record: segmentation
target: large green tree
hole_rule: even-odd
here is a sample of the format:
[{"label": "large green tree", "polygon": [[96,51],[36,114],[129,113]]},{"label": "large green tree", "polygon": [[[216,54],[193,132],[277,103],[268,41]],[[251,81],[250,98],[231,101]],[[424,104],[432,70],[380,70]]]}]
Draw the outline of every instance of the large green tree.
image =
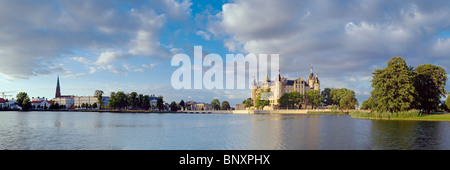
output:
[{"label": "large green tree", "polygon": [[332,105],[333,103],[332,97],[331,94],[331,90],[333,89],[329,88],[325,88],[322,92],[321,90],[321,95],[324,99],[323,103],[326,105]]},{"label": "large green tree", "polygon": [[126,94],[122,91],[118,91],[116,94],[115,99],[116,97],[116,100],[117,108],[122,109],[123,107],[126,111],[128,104],[128,99],[127,101],[128,95]]},{"label": "large green tree", "polygon": [[329,98],[331,99],[330,103],[334,105],[340,105],[340,103],[341,99],[348,95],[355,96],[355,92],[352,90],[351,90],[344,88],[340,88],[336,89],[334,88],[330,90],[330,94]]},{"label": "large green tree", "polygon": [[429,64],[425,64],[414,68],[414,85],[416,92],[417,90],[417,95],[415,99],[415,107],[422,110],[423,112],[428,113],[432,111],[437,110],[441,102],[440,99],[445,97],[446,91],[444,88],[446,84],[447,78],[445,70],[441,67]]},{"label": "large green tree", "polygon": [[355,109],[359,104],[357,100],[354,95],[348,94],[347,95],[342,98],[341,97],[340,104],[340,108],[343,109]]},{"label": "large green tree", "polygon": [[308,90],[310,91],[306,92],[306,96],[308,101],[312,106],[312,108],[319,106],[320,106],[324,99],[321,95],[319,91],[317,90]]},{"label": "large green tree", "polygon": [[220,101],[217,99],[213,99],[211,102],[211,106],[212,106],[214,110],[219,110],[220,108]]},{"label": "large green tree", "polygon": [[361,109],[371,109],[376,107],[376,103],[374,99],[371,97],[370,96],[367,100],[362,102],[362,103]]},{"label": "large green tree", "polygon": [[243,102],[243,103],[247,109],[248,108],[254,106],[254,102],[252,98],[246,98],[248,99]]},{"label": "large green tree", "polygon": [[281,97],[280,96],[279,103],[281,107],[294,108],[296,105],[300,107],[301,106],[301,102],[303,102],[303,95],[296,91],[294,91],[292,92],[284,93]]},{"label": "large green tree", "polygon": [[160,111],[164,110],[165,106],[163,98],[164,97],[160,95],[160,96],[157,97],[157,107],[159,110]]},{"label": "large green tree", "polygon": [[16,100],[17,103],[24,111],[29,110],[32,108],[31,101],[26,92],[19,92],[16,96],[17,99]]},{"label": "large green tree", "polygon": [[228,101],[222,101],[221,108],[221,110],[230,110],[231,108],[231,107]]},{"label": "large green tree", "polygon": [[101,90],[96,90],[94,93],[94,97],[97,98],[97,102],[100,110],[102,109],[103,101],[103,97],[101,96],[105,93]]},{"label": "large green tree", "polygon": [[144,95],[143,98],[142,109],[147,110],[150,108],[150,96],[148,95]]},{"label": "large green tree", "polygon": [[381,112],[392,112],[405,111],[409,109],[413,106],[414,98],[416,94],[415,88],[413,82],[413,74],[411,70],[407,65],[405,61],[402,57],[392,57],[387,63],[387,67],[382,69],[377,69],[373,72],[372,87],[374,88],[371,93],[372,98],[376,101],[377,105],[372,109]]},{"label": "large green tree", "polygon": [[132,92],[128,94],[127,97],[128,106],[131,106],[131,109],[136,109],[138,106],[138,96],[137,92]]},{"label": "large green tree", "polygon": [[178,110],[178,106],[176,102],[174,101],[173,100],[169,106],[171,111],[177,112],[176,111]]},{"label": "large green tree", "polygon": [[108,105],[109,109],[113,109],[112,110],[116,109],[118,105],[117,103],[116,94],[115,92],[111,92],[110,95],[110,97]]}]

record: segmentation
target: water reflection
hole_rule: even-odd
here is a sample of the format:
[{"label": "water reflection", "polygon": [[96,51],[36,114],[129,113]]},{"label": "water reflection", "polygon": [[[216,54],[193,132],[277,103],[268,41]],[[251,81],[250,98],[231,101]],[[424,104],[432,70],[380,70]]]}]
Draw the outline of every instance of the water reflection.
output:
[{"label": "water reflection", "polygon": [[0,149],[287,149],[291,150],[300,149],[328,149],[360,150],[371,149],[405,149],[409,150],[422,149],[450,149],[450,122],[404,121],[369,120],[351,118],[347,115],[244,115],[222,114],[124,114],[77,112],[0,112]]},{"label": "water reflection", "polygon": [[[405,149],[409,150],[426,149],[446,149],[439,147],[442,145],[441,141],[443,135],[445,135],[441,133],[448,133],[448,123],[443,122],[423,121],[397,121],[375,120],[372,126],[371,135],[373,138],[372,143],[373,149]],[[447,128],[443,129],[439,126],[446,126]]]}]

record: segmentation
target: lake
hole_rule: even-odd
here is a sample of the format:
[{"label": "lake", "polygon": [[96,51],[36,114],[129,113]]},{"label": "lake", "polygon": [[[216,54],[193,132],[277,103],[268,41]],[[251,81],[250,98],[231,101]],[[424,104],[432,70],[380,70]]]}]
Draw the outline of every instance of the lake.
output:
[{"label": "lake", "polygon": [[17,112],[9,111],[0,113],[0,149],[17,150],[173,150],[384,150],[389,149],[412,150],[450,150],[450,122],[426,121],[373,120],[359,119],[352,118],[348,115],[324,114],[294,115],[201,114],[188,114],[168,113],[162,114],[86,112]]}]

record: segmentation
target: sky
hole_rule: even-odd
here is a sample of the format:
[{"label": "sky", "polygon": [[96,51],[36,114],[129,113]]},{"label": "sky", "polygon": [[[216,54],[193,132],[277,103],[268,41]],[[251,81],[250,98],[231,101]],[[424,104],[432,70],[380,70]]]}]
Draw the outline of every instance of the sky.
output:
[{"label": "sky", "polygon": [[[121,0],[111,1],[89,0],[0,0],[0,91],[16,91],[8,94],[15,96],[19,92],[27,92],[30,97],[42,97],[53,98],[55,94],[57,76],[59,75],[62,95],[92,96],[95,90],[100,89],[107,94],[118,91],[163,95],[166,102],[185,100],[190,101],[209,102],[215,98],[229,101],[233,106],[250,97],[250,89],[185,89],[175,90],[171,85],[171,76],[179,67],[171,66],[171,59],[176,54],[185,53],[193,59],[194,46],[202,46],[203,55],[214,53],[225,59],[226,54],[279,54],[280,60],[279,66],[282,76],[292,79],[300,77],[306,79],[309,74],[311,65],[318,74],[322,89],[327,88],[347,88],[355,91],[357,99],[360,103],[370,97],[372,73],[375,69],[384,68],[391,57],[400,56],[404,58],[408,65],[415,67],[424,64],[434,64],[450,71],[450,1],[444,0],[425,1],[421,0],[396,1],[390,0],[351,0],[345,1],[323,0],[281,0],[273,1],[251,0],[157,0],[143,1]],[[450,90],[448,84],[445,90]]]}]

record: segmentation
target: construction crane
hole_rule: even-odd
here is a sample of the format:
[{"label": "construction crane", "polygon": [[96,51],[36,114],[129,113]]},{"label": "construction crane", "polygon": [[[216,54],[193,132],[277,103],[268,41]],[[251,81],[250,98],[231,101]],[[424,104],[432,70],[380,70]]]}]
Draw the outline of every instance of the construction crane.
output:
[{"label": "construction crane", "polygon": [[2,97],[2,98],[6,99],[6,97],[12,97],[12,95],[5,95],[5,93],[15,93],[15,91],[8,91],[4,92],[0,92]]}]

